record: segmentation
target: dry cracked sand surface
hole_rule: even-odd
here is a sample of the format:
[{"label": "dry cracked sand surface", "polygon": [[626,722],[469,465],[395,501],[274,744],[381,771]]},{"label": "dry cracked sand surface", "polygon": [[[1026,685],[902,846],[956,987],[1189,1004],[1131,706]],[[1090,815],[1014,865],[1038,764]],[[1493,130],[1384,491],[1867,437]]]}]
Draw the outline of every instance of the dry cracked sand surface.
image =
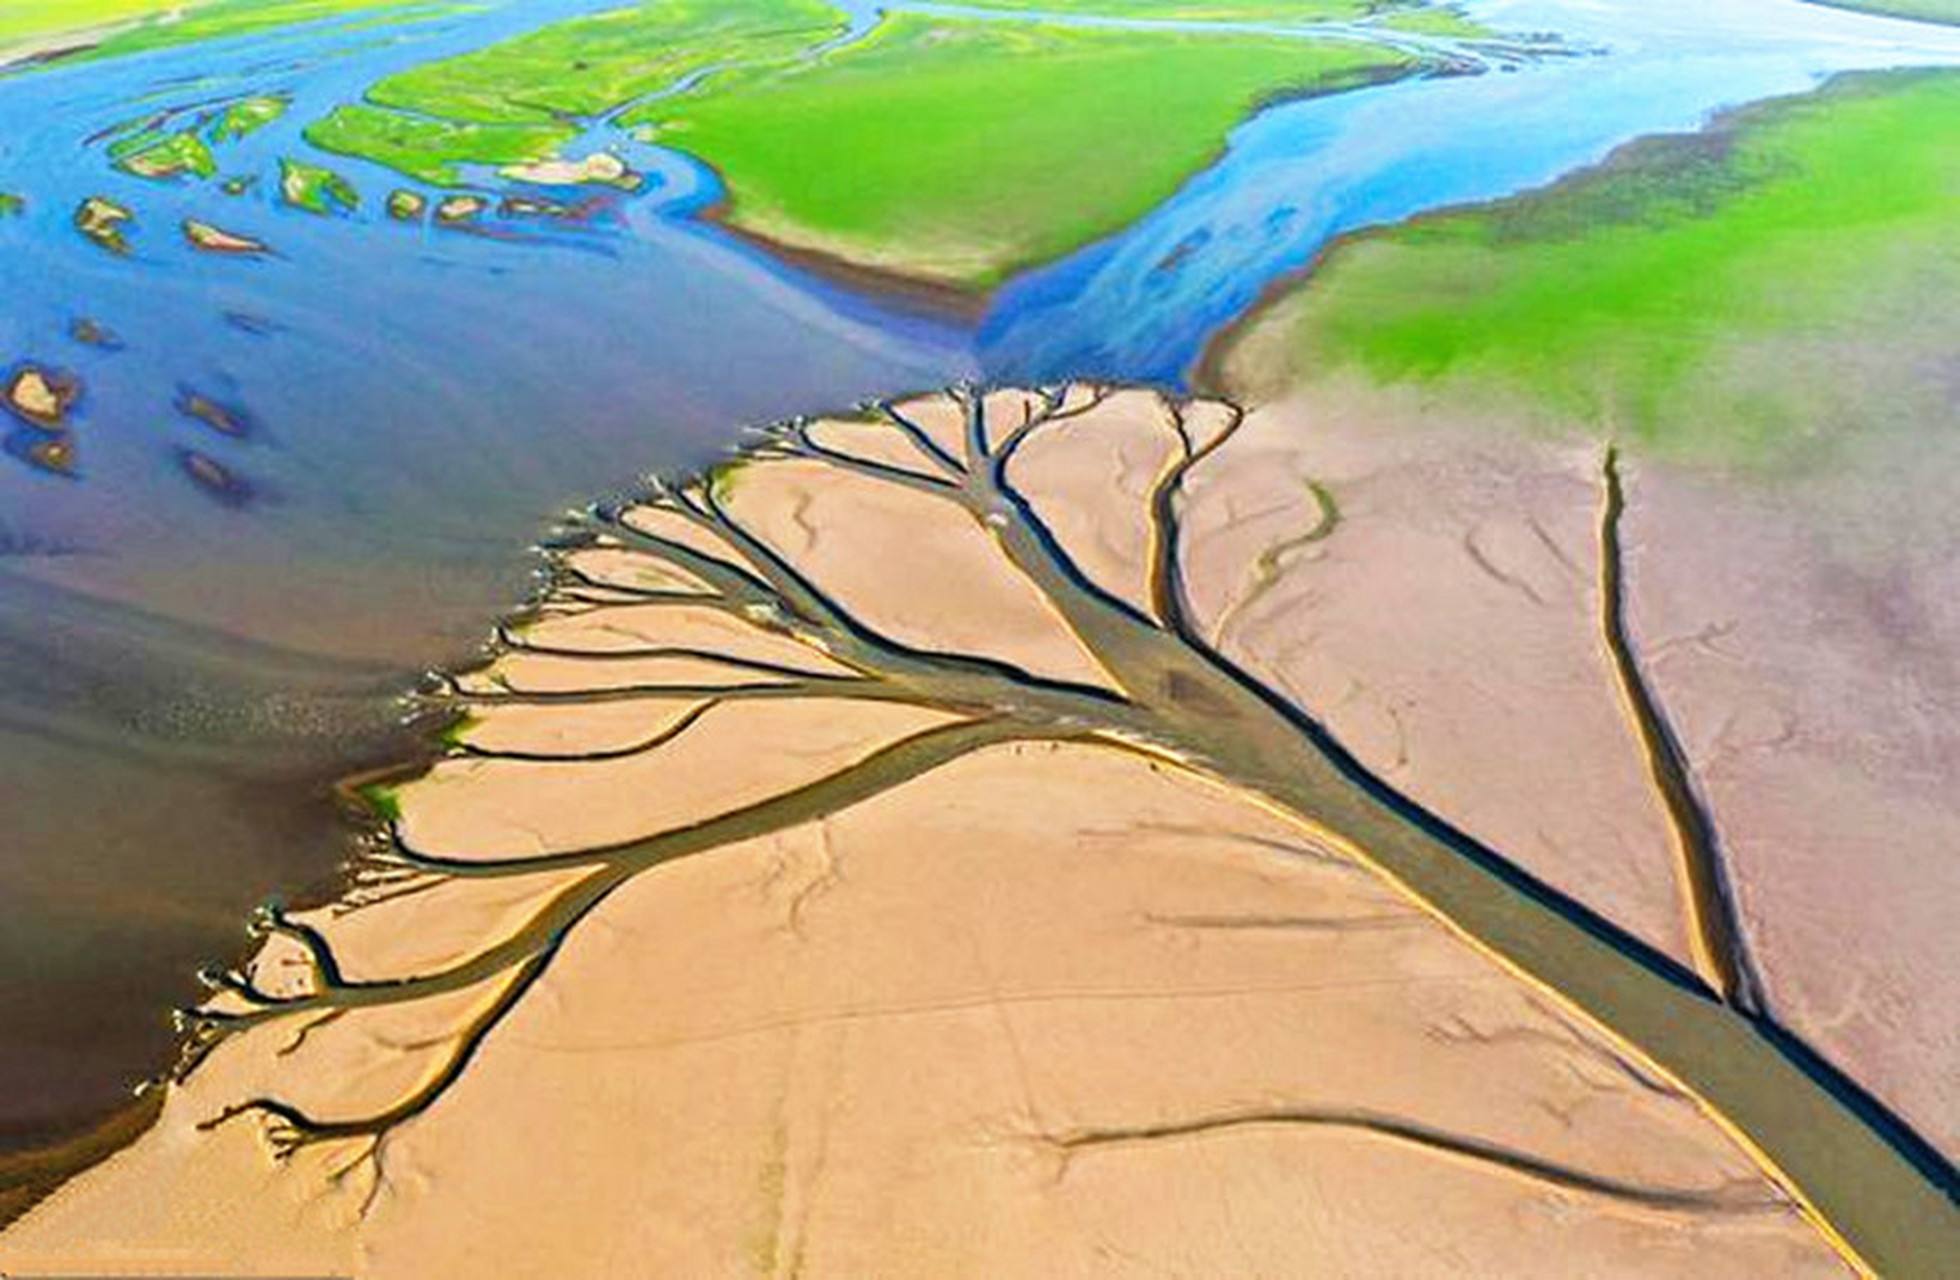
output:
[{"label": "dry cracked sand surface", "polygon": [[[553,585],[476,669],[433,695],[469,713],[432,769],[390,793],[343,901],[311,912],[267,912],[252,962],[219,974],[153,1131],[51,1195],[0,1238],[0,1268],[126,1274],[993,1276],[1244,1276],[1933,1274],[1951,1231],[1940,1195],[1760,1037],[1725,981],[1683,842],[1614,665],[1601,562],[1625,560],[1629,631],[1695,636],[1711,590],[1738,612],[1755,596],[1665,571],[1667,537],[1694,536],[1694,501],[1629,465],[1625,516],[1604,523],[1602,457],[1581,447],[1370,434],[1341,418],[1082,387],[918,399],[860,417],[786,425],[730,469],[585,521],[552,553]],[[1801,909],[1770,927],[1822,844],[1794,851],[1741,741],[1783,721],[1707,719],[1721,683],[1691,658],[1714,641],[1655,663],[1652,694],[1684,703],[1687,765],[1708,764],[1711,809],[1764,825],[1723,839],[1743,865],[1743,937],[1770,997],[1812,1014],[1836,987],[1939,955],[1932,935],[1823,955]],[[1896,1036],[1848,1019],[1825,1044],[1856,1077],[1939,1116],[1937,1017],[1904,986]],[[1485,865],[1481,846],[1504,851],[1538,887]],[[1448,818],[1467,838],[1427,830],[1407,801]],[[1408,799],[1389,803],[1358,781],[1364,771]],[[1359,762],[1331,764],[1322,724]]]}]

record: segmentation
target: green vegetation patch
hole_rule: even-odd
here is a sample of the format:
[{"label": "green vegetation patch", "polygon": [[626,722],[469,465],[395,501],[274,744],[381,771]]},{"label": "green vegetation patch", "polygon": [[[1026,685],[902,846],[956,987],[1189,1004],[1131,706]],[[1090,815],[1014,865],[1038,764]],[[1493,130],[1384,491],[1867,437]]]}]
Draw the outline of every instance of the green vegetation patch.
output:
[{"label": "green vegetation patch", "polygon": [[1411,69],[1404,55],[1366,45],[1235,34],[1120,31],[992,20],[958,21],[895,13],[869,38],[825,59],[787,69],[719,78],[691,95],[650,104],[629,119],[656,124],[658,140],[694,153],[719,168],[729,186],[733,224],[782,243],[942,282],[982,288],[1025,266],[1060,256],[1139,217],[1217,155],[1229,131],[1265,101],[1382,79]]},{"label": "green vegetation patch", "polygon": [[12,217],[21,215],[25,212],[27,207],[25,198],[15,193],[0,191],[0,217]]},{"label": "green vegetation patch", "polygon": [[437,736],[439,743],[448,748],[459,748],[466,743],[473,732],[484,723],[484,718],[474,713],[466,713],[458,716],[444,726]]},{"label": "green vegetation patch", "polygon": [[1376,24],[1386,29],[1406,33],[1457,39],[1484,39],[1496,37],[1497,33],[1472,19],[1461,11],[1449,7],[1426,6],[1395,10],[1385,15]]},{"label": "green vegetation patch", "polygon": [[0,5],[0,42],[129,22],[78,53],[69,60],[112,57],[373,11],[380,16],[409,18],[462,7],[423,0],[206,0],[205,4],[192,0],[15,0]]},{"label": "green vegetation patch", "polygon": [[821,0],[663,0],[560,22],[465,55],[428,63],[380,81],[368,90],[365,103],[342,106],[306,130],[307,141],[325,150],[367,158],[431,185],[454,184],[461,164],[525,164],[547,159],[579,132],[570,118],[596,116],[711,67],[735,61],[787,58],[843,31],[843,16]]},{"label": "green vegetation patch", "polygon": [[206,178],[213,176],[218,168],[215,157],[196,129],[192,128],[167,134],[141,133],[126,137],[109,147],[118,168],[138,176],[155,179],[172,179],[187,173]]},{"label": "green vegetation patch", "polygon": [[402,816],[402,808],[397,787],[379,783],[370,783],[358,787],[356,793],[364,805],[375,817],[387,822],[399,822]]},{"label": "green vegetation patch", "polygon": [[[1311,23],[1372,21],[1394,30],[1449,36],[1485,36],[1492,33],[1454,9],[1422,0],[970,0],[970,7],[1010,11],[1032,11],[1168,21],[1205,21],[1295,25]],[[1919,0],[1935,5],[1949,0]]]},{"label": "green vegetation patch", "polygon": [[1358,20],[1391,7],[1376,0],[971,0],[972,7],[1014,11],[1035,11],[1171,21],[1229,21],[1269,23],[1293,23]]},{"label": "green vegetation patch", "polygon": [[288,204],[313,213],[328,214],[356,209],[359,205],[359,194],[346,178],[331,169],[283,157],[280,162],[282,199]]},{"label": "green vegetation patch", "polygon": [[150,17],[181,7],[181,0],[9,0],[0,6],[0,44]]},{"label": "green vegetation patch", "polygon": [[1941,420],[1940,390],[1924,371],[1951,359],[1950,300],[1960,294],[1960,149],[1960,73],[1913,71],[1841,76],[1819,91],[1734,112],[1699,134],[1648,140],[1539,192],[1362,236],[1335,250],[1305,286],[1255,327],[1266,338],[1277,336],[1286,361],[1316,377],[1358,369],[1375,384],[1432,384],[1460,402],[1527,406],[1683,457],[1764,462],[1857,428]]},{"label": "green vegetation patch", "polygon": [[1960,25],[1960,0],[1812,0],[1828,7],[1842,8],[1880,15],[1939,23]]},{"label": "green vegetation patch", "polygon": [[250,98],[230,104],[214,115],[209,130],[210,140],[215,143],[225,143],[245,137],[281,118],[289,108],[289,100],[283,96],[265,95]]},{"label": "green vegetation patch", "polygon": [[685,76],[725,62],[790,56],[843,31],[843,15],[820,0],[661,0],[554,24],[459,57],[428,63],[379,82],[366,93],[369,102],[460,122],[506,124],[549,122],[561,116],[591,117],[668,86]]},{"label": "green vegetation patch", "polygon": [[307,142],[323,150],[370,159],[432,185],[452,185],[460,180],[457,164],[469,163],[505,165],[545,159],[578,133],[575,126],[553,122],[498,124],[459,123],[410,115],[362,104],[342,105],[303,132]]}]

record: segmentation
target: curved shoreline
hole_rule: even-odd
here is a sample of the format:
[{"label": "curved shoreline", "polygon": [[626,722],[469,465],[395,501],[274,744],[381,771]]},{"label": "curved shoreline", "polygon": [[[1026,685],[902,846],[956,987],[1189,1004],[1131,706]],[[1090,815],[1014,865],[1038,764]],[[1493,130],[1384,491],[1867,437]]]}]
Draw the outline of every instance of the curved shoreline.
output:
[{"label": "curved shoreline", "polygon": [[[1621,143],[1593,163],[1569,170],[1537,186],[1490,199],[1460,201],[1427,209],[1404,219],[1356,228],[1326,240],[1306,263],[1267,282],[1252,305],[1208,339],[1191,375],[1192,387],[1205,394],[1234,395],[1259,390],[1235,385],[1227,370],[1235,349],[1268,322],[1283,306],[1313,287],[1315,277],[1336,257],[1360,245],[1387,240],[1440,223],[1501,208],[1530,208],[1628,171],[1648,167],[1657,156],[1666,162],[1722,155],[1750,131],[1805,103],[1827,100],[1829,95],[1858,93],[1873,85],[1904,82],[1927,75],[1960,74],[1938,65],[1839,71],[1810,89],[1747,102],[1716,111],[1699,128],[1642,134]],[[1289,370],[1274,368],[1274,378],[1289,378]]]}]

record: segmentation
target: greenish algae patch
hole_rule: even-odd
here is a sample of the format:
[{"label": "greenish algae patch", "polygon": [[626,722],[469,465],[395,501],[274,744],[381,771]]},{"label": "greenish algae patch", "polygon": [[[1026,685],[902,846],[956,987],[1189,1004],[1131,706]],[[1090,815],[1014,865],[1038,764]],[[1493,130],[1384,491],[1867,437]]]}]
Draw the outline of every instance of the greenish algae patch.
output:
[{"label": "greenish algae patch", "polygon": [[387,822],[398,822],[402,816],[402,809],[399,798],[399,789],[393,786],[379,783],[370,783],[356,788],[356,794],[373,815]]},{"label": "greenish algae patch", "polygon": [[1284,97],[1337,90],[1409,72],[1415,64],[1404,54],[1366,45],[1223,33],[1092,29],[996,20],[959,21],[896,13],[866,40],[834,56],[792,68],[719,78],[692,95],[649,104],[626,119],[657,126],[656,137],[713,163],[729,184],[731,224],[780,244],[940,283],[982,289],[1027,266],[1056,258],[1141,216],[1217,155],[1229,131],[1263,103]]},{"label": "greenish algae patch", "polygon": [[0,191],[0,217],[12,217],[21,215],[25,213],[27,205],[25,198],[15,193]]},{"label": "greenish algae patch", "polygon": [[1621,149],[1601,165],[1524,196],[1420,219],[1335,246],[1304,287],[1274,302],[1222,355],[1225,384],[1259,394],[1282,393],[1287,383],[1357,375],[1376,385],[1415,384],[1470,410],[1521,411],[1568,426],[1575,422],[1670,455],[1733,463],[1788,462],[1854,432],[1943,420],[1941,389],[1924,375],[1951,346],[1941,318],[1960,289],[1960,220],[1952,215],[1960,181],[1960,73],[1912,71],[1842,75],[1817,92],[1734,111],[1700,133],[1649,139]]},{"label": "greenish algae patch", "polygon": [[181,6],[173,0],[10,0],[0,11],[0,43],[120,22],[153,17]]},{"label": "greenish algae patch", "polygon": [[446,748],[460,748],[466,743],[471,733],[484,722],[484,717],[471,712],[466,712],[457,716],[441,729],[437,737],[439,743]]},{"label": "greenish algae patch", "polygon": [[216,114],[210,128],[210,140],[215,143],[224,143],[245,137],[281,118],[289,108],[290,101],[283,96],[265,95],[250,98],[230,104]]},{"label": "greenish algae patch", "polygon": [[287,204],[318,214],[329,214],[357,209],[359,205],[359,193],[343,176],[328,168],[286,158],[281,158],[281,196]]}]

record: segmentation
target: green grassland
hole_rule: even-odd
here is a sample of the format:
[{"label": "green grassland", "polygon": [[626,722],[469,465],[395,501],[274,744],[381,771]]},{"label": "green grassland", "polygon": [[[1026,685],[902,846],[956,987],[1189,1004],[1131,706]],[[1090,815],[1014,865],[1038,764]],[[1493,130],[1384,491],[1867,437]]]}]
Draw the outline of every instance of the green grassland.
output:
[{"label": "green grassland", "polygon": [[1446,7],[1422,7],[1396,10],[1385,15],[1376,24],[1385,29],[1413,34],[1458,39],[1498,39],[1498,33],[1482,25],[1460,11]]},{"label": "green grassland", "polygon": [[13,0],[0,6],[0,46],[20,40],[155,16],[179,7],[178,0]]},{"label": "green grassland", "polygon": [[0,57],[7,45],[56,34],[112,28],[79,57],[102,58],[254,32],[374,10],[426,11],[438,7],[425,0],[203,0],[20,0],[0,0]]},{"label": "green grassland", "polygon": [[590,117],[667,86],[700,69],[732,60],[755,61],[793,54],[844,30],[843,15],[820,0],[663,0],[563,21],[460,57],[429,63],[379,82],[365,94],[371,103],[472,123],[527,123],[563,115]]},{"label": "green grassland", "polygon": [[369,158],[418,180],[443,187],[459,182],[458,163],[477,163],[504,165],[530,162],[550,155],[577,133],[574,127],[553,121],[495,124],[462,123],[413,116],[364,104],[341,106],[305,131],[306,140],[323,150]]},{"label": "green grassland", "polygon": [[1232,21],[1287,23],[1357,20],[1387,6],[1376,0],[972,0],[972,7],[1004,10],[1041,11],[1144,19]]},{"label": "green grassland", "polygon": [[458,163],[516,164],[548,158],[579,132],[570,117],[591,117],[668,86],[688,75],[732,60],[788,57],[842,31],[843,16],[819,0],[665,0],[560,22],[471,53],[425,64],[381,81],[365,93],[366,102],[343,106],[307,130],[307,141],[323,149],[372,159],[422,181],[444,185],[456,182]]},{"label": "green grassland", "polygon": [[1219,366],[1237,388],[1269,395],[1291,380],[1359,374],[1375,385],[1416,384],[1468,409],[1520,409],[1564,423],[1580,422],[1672,455],[1757,464],[1789,459],[1851,431],[1936,421],[1950,414],[1951,312],[1960,284],[1960,73],[1915,71],[1840,76],[1820,91],[1735,111],[1701,133],[1647,140],[1535,194],[1432,216],[1338,245],[1306,282],[1234,337]]},{"label": "green grassland", "polygon": [[[1426,0],[971,0],[971,7],[1008,11],[1037,11],[1165,21],[1205,21],[1296,25],[1318,23],[1368,23],[1390,31],[1458,38],[1491,38],[1497,34],[1446,4],[1433,4]],[[1938,5],[1960,0],[1895,0],[1899,3]]]},{"label": "green grassland", "polygon": [[143,177],[172,178],[186,173],[207,179],[216,172],[217,162],[209,147],[194,128],[167,134],[140,133],[123,139],[111,146],[110,154],[124,170]]},{"label": "green grassland", "polygon": [[1268,99],[1350,86],[1410,69],[1402,54],[1362,45],[1216,33],[1135,32],[998,21],[955,21],[900,13],[844,53],[792,69],[719,78],[686,97],[653,104],[633,117],[656,126],[656,138],[711,162],[728,182],[730,223],[784,245],[940,283],[978,289],[1117,229],[1160,202],[1219,152],[1230,129]]},{"label": "green grassland", "polygon": [[1960,0],[1811,0],[1829,7],[1844,8],[1881,15],[1948,24],[1960,25]]},{"label": "green grassland", "polygon": [[290,104],[287,98],[275,95],[262,95],[230,104],[217,114],[211,126],[209,135],[212,142],[223,143],[245,137],[276,121],[284,115]]}]

